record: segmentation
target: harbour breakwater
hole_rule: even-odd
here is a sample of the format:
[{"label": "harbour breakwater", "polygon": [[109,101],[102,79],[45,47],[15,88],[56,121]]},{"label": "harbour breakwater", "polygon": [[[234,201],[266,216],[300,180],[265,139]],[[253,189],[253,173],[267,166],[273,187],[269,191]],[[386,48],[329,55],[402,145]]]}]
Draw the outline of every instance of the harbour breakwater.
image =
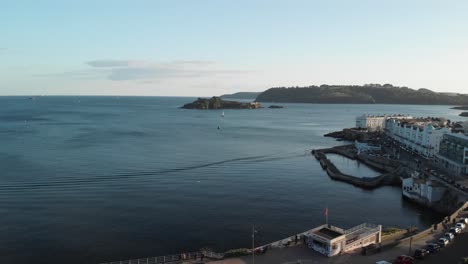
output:
[{"label": "harbour breakwater", "polygon": [[[399,186],[401,183],[401,176],[408,173],[406,167],[398,162],[368,155],[358,155],[353,145],[345,145],[330,148],[313,150],[312,153],[319,162],[321,166],[327,173],[329,177],[335,180],[346,182],[361,188],[370,189],[376,188],[385,185],[392,185]],[[353,160],[357,160],[382,173],[376,177],[358,177],[346,174],[342,172],[336,167],[334,163],[327,158],[326,154],[331,154],[331,153],[340,155]]]}]

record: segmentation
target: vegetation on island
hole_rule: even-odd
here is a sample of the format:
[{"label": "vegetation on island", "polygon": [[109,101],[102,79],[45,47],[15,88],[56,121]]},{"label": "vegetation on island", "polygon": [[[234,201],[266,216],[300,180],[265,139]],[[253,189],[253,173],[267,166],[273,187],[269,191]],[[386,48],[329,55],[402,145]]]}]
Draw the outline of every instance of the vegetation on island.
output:
[{"label": "vegetation on island", "polygon": [[302,103],[331,103],[370,104],[418,104],[422,105],[426,104],[453,105],[468,105],[468,94],[455,94],[439,93],[423,88],[416,90],[405,87],[399,87],[388,84],[381,85],[379,84],[368,84],[363,86],[355,85],[328,85],[301,87],[283,87],[271,88],[260,94],[255,101],[265,102]]},{"label": "vegetation on island", "polygon": [[257,102],[248,102],[248,103],[233,101],[228,101],[224,100],[219,97],[213,97],[211,98],[199,98],[193,102],[184,105],[180,108],[191,109],[199,109],[203,110],[210,109],[255,109],[262,108],[261,104]]}]

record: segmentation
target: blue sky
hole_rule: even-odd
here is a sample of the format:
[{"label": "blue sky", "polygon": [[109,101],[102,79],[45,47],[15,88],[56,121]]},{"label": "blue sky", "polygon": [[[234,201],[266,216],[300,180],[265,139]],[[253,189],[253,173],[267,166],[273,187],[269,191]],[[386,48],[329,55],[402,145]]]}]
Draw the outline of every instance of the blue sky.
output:
[{"label": "blue sky", "polygon": [[437,91],[468,93],[468,1],[369,1],[273,1],[206,1],[148,1],[44,1],[2,0],[0,6],[0,95],[52,94],[57,95],[185,95],[206,96],[241,91],[261,91],[270,87],[304,85],[386,83],[414,88],[427,88]]}]

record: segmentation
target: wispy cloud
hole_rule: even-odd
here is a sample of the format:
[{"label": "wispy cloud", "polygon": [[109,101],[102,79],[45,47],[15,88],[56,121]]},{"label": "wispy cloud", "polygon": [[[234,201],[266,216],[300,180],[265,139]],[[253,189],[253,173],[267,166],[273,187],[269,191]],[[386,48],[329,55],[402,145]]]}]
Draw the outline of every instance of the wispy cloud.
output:
[{"label": "wispy cloud", "polygon": [[[175,78],[194,78],[206,76],[223,75],[244,74],[251,71],[232,70],[226,69],[221,65],[215,61],[193,60],[179,60],[167,62],[157,63],[139,60],[92,60],[85,63],[99,71],[99,74],[105,73],[106,78],[113,81],[138,80],[150,79],[155,80]],[[89,75],[89,71],[86,71],[82,74]]]},{"label": "wispy cloud", "polygon": [[93,60],[91,61],[86,62],[86,64],[93,67],[102,68],[125,67],[130,67],[133,65],[139,64],[138,63],[138,61],[128,60]]}]

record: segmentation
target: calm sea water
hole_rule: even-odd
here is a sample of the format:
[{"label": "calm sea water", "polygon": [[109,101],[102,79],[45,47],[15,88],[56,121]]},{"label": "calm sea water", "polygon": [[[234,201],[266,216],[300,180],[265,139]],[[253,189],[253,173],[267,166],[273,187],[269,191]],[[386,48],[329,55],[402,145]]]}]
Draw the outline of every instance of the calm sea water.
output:
[{"label": "calm sea water", "polygon": [[410,225],[426,226],[442,217],[402,201],[399,188],[387,187],[369,191],[329,179],[310,153],[310,149],[326,147],[342,143],[323,137],[325,133],[353,126],[355,116],[364,113],[406,113],[423,116],[445,116],[455,120],[459,111],[450,110],[448,106],[339,105],[289,104],[286,109],[226,110],[224,119],[219,111],[182,110],[177,108],[195,98],[137,97],[40,97],[33,100],[23,97],[0,97],[0,263],[88,263],[168,254],[208,247],[220,251],[231,248],[249,247],[251,223],[257,224],[259,232],[257,244],[266,243],[324,223],[323,209],[328,206],[330,223],[344,227],[350,227],[366,221],[389,226],[406,227]]},{"label": "calm sea water", "polygon": [[326,154],[327,158],[332,161],[337,168],[342,172],[346,174],[361,178],[366,177],[376,177],[382,174],[366,165],[358,161],[350,159],[346,157],[336,154]]}]

